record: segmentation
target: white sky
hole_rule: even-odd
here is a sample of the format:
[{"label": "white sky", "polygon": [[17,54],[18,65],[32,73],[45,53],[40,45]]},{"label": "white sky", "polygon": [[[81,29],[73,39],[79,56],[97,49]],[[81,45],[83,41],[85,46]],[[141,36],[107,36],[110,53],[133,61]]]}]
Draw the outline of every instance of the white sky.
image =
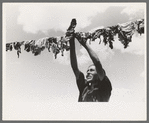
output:
[{"label": "white sky", "polygon": [[[79,93],[76,85],[75,78],[69,63],[69,52],[65,52],[63,57],[59,54],[57,59],[54,59],[53,54],[48,52],[47,50],[43,51],[40,56],[35,56],[31,53],[25,52],[22,47],[22,52],[19,59],[17,57],[16,51],[6,52],[5,49],[5,44],[8,42],[21,41],[34,39],[38,39],[49,36],[55,37],[64,35],[70,23],[72,18],[76,18],[77,22],[76,31],[91,31],[99,27],[105,27],[136,20],[137,19],[146,18],[145,15],[146,10],[144,3],[107,3],[62,3],[40,3],[36,4],[20,3],[3,3],[3,72],[3,120],[50,120],[120,120],[146,120],[146,35],[144,34],[140,35],[136,34],[133,35],[132,41],[127,49],[124,49],[122,45],[115,36],[114,49],[112,50],[103,44],[98,45],[98,39],[90,45],[98,55],[105,70],[112,84],[113,89],[111,98],[109,103],[78,103],[78,95]],[[85,49],[76,41],[77,56],[80,70],[85,73],[87,68],[92,63]]]}]

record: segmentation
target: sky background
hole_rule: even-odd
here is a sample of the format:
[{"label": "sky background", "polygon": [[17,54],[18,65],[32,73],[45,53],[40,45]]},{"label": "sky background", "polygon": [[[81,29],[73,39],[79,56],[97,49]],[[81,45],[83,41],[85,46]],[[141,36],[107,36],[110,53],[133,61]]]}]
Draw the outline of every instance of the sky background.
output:
[{"label": "sky background", "polygon": [[[17,41],[36,40],[46,37],[57,37],[65,35],[65,33],[72,19],[76,18],[77,21],[76,32],[82,31],[83,32],[92,32],[97,29],[115,25],[144,18],[146,20],[146,4],[142,3],[97,3],[3,3],[3,120],[64,120],[119,120],[142,120],[146,119],[146,42],[146,35],[142,33],[141,37],[137,32],[133,36],[132,41],[126,50],[119,40],[115,36],[114,49],[111,50],[108,45],[98,44],[99,40],[98,39],[90,45],[98,55],[104,69],[112,84],[113,89],[109,103],[78,103],[78,98],[79,92],[76,83],[75,77],[70,66],[69,55],[69,51],[65,51],[63,57],[59,53],[56,60],[51,52],[46,49],[39,55],[35,56],[30,52],[23,51],[24,47],[22,45],[22,52],[19,59],[15,50],[6,52],[5,47],[6,43]],[[86,51],[76,40],[76,49],[79,68],[85,75],[87,68],[92,63]]]}]

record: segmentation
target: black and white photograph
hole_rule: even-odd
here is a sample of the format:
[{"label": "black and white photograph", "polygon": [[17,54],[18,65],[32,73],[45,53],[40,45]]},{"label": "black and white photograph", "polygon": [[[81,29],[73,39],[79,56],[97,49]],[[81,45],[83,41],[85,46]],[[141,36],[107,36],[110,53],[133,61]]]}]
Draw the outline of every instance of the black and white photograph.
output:
[{"label": "black and white photograph", "polygon": [[105,2],[70,2],[26,2],[22,3],[8,2],[2,2],[2,9],[2,64],[2,121],[19,120],[23,121],[27,120],[36,121],[40,120],[45,121],[132,121],[147,121],[147,53],[146,4],[145,2],[131,2],[127,3],[113,2]]}]

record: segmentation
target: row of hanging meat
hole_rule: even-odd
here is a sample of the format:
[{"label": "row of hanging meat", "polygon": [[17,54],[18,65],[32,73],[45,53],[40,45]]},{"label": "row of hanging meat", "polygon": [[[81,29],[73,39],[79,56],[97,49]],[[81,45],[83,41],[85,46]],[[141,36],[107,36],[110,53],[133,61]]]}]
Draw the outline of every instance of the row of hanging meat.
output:
[{"label": "row of hanging meat", "polygon": [[[101,43],[101,36],[103,37],[102,40],[106,46],[107,43],[112,50],[113,48],[113,46],[114,36],[118,35],[119,40],[124,46],[124,48],[127,48],[129,43],[130,41],[131,43],[132,35],[135,33],[133,32],[137,32],[141,35],[143,32],[144,34],[144,19],[139,19],[133,22],[129,22],[121,24],[118,24],[118,25],[100,29],[95,30],[93,33],[87,32],[88,33],[80,32],[76,32],[74,35],[76,39],[81,40],[82,38],[89,39],[91,40],[89,41],[95,41],[98,37],[100,40]],[[24,50],[28,51],[26,52],[31,52],[36,56],[40,54],[41,52],[42,51],[47,48],[50,53],[52,51],[55,55],[55,59],[57,56],[57,54],[61,52],[62,57],[64,54],[63,55],[64,50],[68,51],[70,49],[69,42],[69,36],[62,36],[60,37],[48,37],[42,38],[38,40],[33,40],[17,42],[18,41],[9,43],[6,44],[6,51],[12,51],[13,49],[17,50],[18,59],[21,52],[21,47],[24,46]]]},{"label": "row of hanging meat", "polygon": [[139,19],[133,22],[129,22],[121,24],[118,24],[118,25],[96,30],[92,33],[86,32],[88,33],[78,32],[76,34],[76,38],[79,40],[81,40],[81,38],[90,39],[90,41],[93,41],[98,38],[100,39],[100,43],[101,41],[101,36],[103,37],[102,39],[104,40],[102,40],[106,46],[107,43],[112,50],[113,48],[113,46],[114,36],[118,35],[118,38],[124,46],[124,48],[127,48],[129,43],[130,41],[131,43],[132,35],[136,32],[137,32],[141,35],[143,32],[144,34],[144,19]]},{"label": "row of hanging meat", "polygon": [[63,57],[64,53],[63,55],[64,50],[69,50],[70,47],[69,46],[68,41],[69,39],[65,37],[56,37],[58,38],[50,37],[44,37],[46,38],[42,38],[38,40],[32,40],[19,42],[15,42],[7,43],[6,46],[6,51],[10,50],[11,52],[13,49],[17,50],[17,54],[19,59],[19,55],[21,52],[21,47],[24,46],[24,50],[28,52],[32,52],[34,55],[35,56],[39,55],[41,52],[42,51],[46,48],[47,48],[50,53],[52,51],[55,55],[55,59],[58,53],[60,53],[60,50]]}]

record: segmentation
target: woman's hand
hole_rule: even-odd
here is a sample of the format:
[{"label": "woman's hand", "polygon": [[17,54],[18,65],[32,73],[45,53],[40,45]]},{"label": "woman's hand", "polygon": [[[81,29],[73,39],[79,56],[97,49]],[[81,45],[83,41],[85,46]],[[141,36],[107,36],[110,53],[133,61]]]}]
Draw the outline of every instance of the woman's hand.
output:
[{"label": "woman's hand", "polygon": [[83,38],[82,38],[78,40],[79,42],[82,46],[86,46],[87,42],[87,39]]}]

